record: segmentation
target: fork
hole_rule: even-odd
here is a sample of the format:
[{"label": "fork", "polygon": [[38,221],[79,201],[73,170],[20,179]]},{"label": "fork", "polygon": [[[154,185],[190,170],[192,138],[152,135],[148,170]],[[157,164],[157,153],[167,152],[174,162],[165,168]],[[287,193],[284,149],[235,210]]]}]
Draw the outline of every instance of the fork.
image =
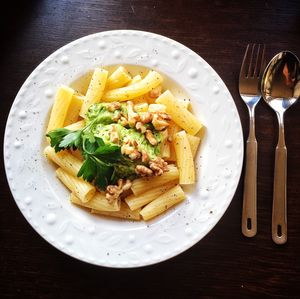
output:
[{"label": "fork", "polygon": [[242,221],[242,233],[247,237],[252,237],[256,235],[257,231],[257,141],[255,135],[255,107],[261,98],[261,94],[259,86],[261,75],[263,74],[265,62],[265,45],[248,44],[246,49],[241,68],[239,78],[239,92],[241,97],[247,106],[248,108],[250,121],[249,126],[249,134],[246,147],[246,159],[243,200]]}]

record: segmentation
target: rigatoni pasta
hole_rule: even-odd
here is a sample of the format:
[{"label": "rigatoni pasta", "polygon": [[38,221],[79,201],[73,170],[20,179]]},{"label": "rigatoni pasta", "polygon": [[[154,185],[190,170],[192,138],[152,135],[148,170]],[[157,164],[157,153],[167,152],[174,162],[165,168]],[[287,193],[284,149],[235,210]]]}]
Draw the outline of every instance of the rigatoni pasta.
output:
[{"label": "rigatoni pasta", "polygon": [[141,216],[140,213],[140,209],[133,211],[123,202],[121,202],[121,206],[119,211],[102,211],[94,209],[91,210],[92,213],[101,215],[106,216],[119,218],[131,220],[140,220]]},{"label": "rigatoni pasta", "polygon": [[171,188],[175,186],[177,182],[173,181],[155,188],[151,188],[151,189],[139,195],[137,195],[133,194],[125,198],[125,201],[131,210],[135,210],[144,206],[149,203],[155,199],[159,196],[163,194]]},{"label": "rigatoni pasta", "polygon": [[82,105],[84,101],[84,97],[76,94],[74,94],[71,100],[67,113],[66,118],[65,116],[64,126],[67,126],[76,122],[77,122]]},{"label": "rigatoni pasta", "polygon": [[168,90],[164,89],[163,78],[158,72],[151,70],[144,76],[142,72],[134,76],[123,66],[119,66],[112,72],[100,67],[95,69],[85,95],[80,95],[69,87],[62,86],[57,93],[50,117],[46,136],[50,138],[51,145],[45,148],[44,155],[57,165],[56,176],[71,192],[70,203],[86,209],[94,214],[130,220],[149,220],[159,215],[185,199],[185,193],[181,186],[196,183],[196,177],[194,161],[201,139],[198,135],[204,132],[202,123],[192,114],[190,100],[178,99]]},{"label": "rigatoni pasta", "polygon": [[74,94],[74,90],[69,87],[65,86],[61,86],[58,91],[55,98],[54,105],[53,105],[48,124],[47,131],[48,132],[54,129],[59,128],[64,126],[65,119],[71,102]]},{"label": "rigatoni pasta", "polygon": [[189,142],[193,158],[194,158],[196,154],[200,144],[201,138],[197,136],[192,136],[194,135],[187,134],[187,138]]},{"label": "rigatoni pasta", "polygon": [[177,133],[176,133],[174,137],[174,146],[176,154],[178,168],[179,170],[179,183],[182,184],[194,184],[195,182],[195,173],[194,162],[192,153],[189,141],[188,140],[187,135],[185,131],[181,131]]},{"label": "rigatoni pasta", "polygon": [[108,75],[108,71],[104,69],[100,68],[96,68],[91,79],[87,92],[85,96],[84,101],[81,107],[80,114],[81,117],[85,117],[85,115],[88,109],[91,105],[100,101],[102,97],[105,87]]},{"label": "rigatoni pasta", "polygon": [[94,196],[87,202],[83,202],[73,193],[70,194],[70,201],[74,204],[87,208],[99,211],[119,211],[120,209],[120,200],[117,200],[111,203],[106,199],[105,194],[98,192],[96,192]]},{"label": "rigatoni pasta", "polygon": [[133,181],[131,189],[132,191],[135,195],[139,195],[151,189],[156,187],[161,186],[171,181],[175,180],[179,178],[179,174],[178,169],[176,166],[169,165],[169,170],[161,175],[161,176],[152,177],[148,178],[139,178]]},{"label": "rigatoni pasta", "polygon": [[142,79],[141,75],[137,75],[135,76],[131,79],[132,80],[128,82],[127,86],[132,85],[142,80]]},{"label": "rigatoni pasta", "polygon": [[82,161],[81,161],[75,157],[75,156],[68,152],[60,152],[56,153],[53,147],[47,146],[44,151],[44,155],[49,159],[55,163],[70,174],[76,177],[82,165]]},{"label": "rigatoni pasta", "polygon": [[177,185],[171,189],[158,197],[143,208],[140,213],[142,216],[144,220],[149,220],[160,214],[176,204],[184,200],[185,198],[185,194],[181,187]]},{"label": "rigatoni pasta", "polygon": [[82,179],[71,175],[66,171],[61,168],[59,168],[55,171],[57,176],[67,188],[83,202],[85,203],[89,201],[94,195],[96,191],[96,188],[91,184],[83,180]]},{"label": "rigatoni pasta", "polygon": [[114,101],[126,101],[140,96],[150,91],[161,83],[163,79],[162,78],[160,74],[154,71],[150,71],[145,78],[138,82],[131,85],[113,90],[107,91],[103,96],[103,101],[111,102]]},{"label": "rigatoni pasta", "polygon": [[74,131],[81,129],[85,126],[85,124],[84,120],[79,120],[79,121],[72,123],[64,127],[69,130]]},{"label": "rigatoni pasta", "polygon": [[165,105],[167,109],[167,113],[169,113],[176,124],[182,128],[188,133],[192,135],[194,135],[200,131],[200,130],[203,126],[201,122],[189,111],[185,108],[183,106],[181,102],[173,96],[173,94],[168,90],[167,89],[156,101],[157,103]]},{"label": "rigatoni pasta", "polygon": [[109,90],[118,88],[122,87],[132,80],[131,79],[131,77],[126,69],[122,66],[120,66],[108,77],[106,86],[106,90]]}]

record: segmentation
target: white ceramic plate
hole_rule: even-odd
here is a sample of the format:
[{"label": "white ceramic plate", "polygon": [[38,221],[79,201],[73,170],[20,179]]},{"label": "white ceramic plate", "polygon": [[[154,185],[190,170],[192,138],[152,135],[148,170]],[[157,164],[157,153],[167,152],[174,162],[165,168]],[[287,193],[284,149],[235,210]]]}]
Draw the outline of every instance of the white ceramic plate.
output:
[{"label": "white ceramic plate", "polygon": [[[5,132],[4,151],[5,167],[8,180],[14,199],[26,219],[42,237],[55,247],[69,255],[86,262],[102,266],[123,268],[149,265],[166,260],[186,250],[200,240],[214,227],[226,210],[232,199],[240,177],[243,155],[243,140],[240,120],[233,100],[223,81],[209,65],[193,51],[179,43],[165,37],[147,32],[122,30],[103,32],[87,36],[70,43],[56,51],[41,63],[27,79],[18,93],[10,111]],[[161,216],[149,222],[137,222],[117,220],[95,216],[71,205],[68,200],[69,192],[55,177],[54,167],[46,161],[42,154],[46,122],[57,89],[60,84],[71,85],[77,79],[97,66],[124,65],[139,65],[157,70],[167,77],[166,84],[179,96],[188,95],[192,102],[194,112],[205,124],[207,131],[197,158],[198,182],[194,188],[186,189],[188,199]]]}]

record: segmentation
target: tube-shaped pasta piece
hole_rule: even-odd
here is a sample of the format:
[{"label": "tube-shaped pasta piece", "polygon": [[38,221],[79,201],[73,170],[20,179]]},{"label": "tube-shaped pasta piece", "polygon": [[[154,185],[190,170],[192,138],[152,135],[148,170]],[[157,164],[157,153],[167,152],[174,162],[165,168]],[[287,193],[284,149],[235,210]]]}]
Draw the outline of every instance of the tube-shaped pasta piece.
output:
[{"label": "tube-shaped pasta piece", "polygon": [[160,176],[144,178],[139,178],[133,181],[132,184],[131,189],[135,195],[139,195],[149,190],[167,183],[174,180],[178,179],[179,175],[179,173],[177,167],[173,165],[168,165],[168,171],[164,173]]},{"label": "tube-shaped pasta piece", "polygon": [[160,196],[151,202],[142,209],[140,213],[142,216],[144,220],[148,220],[164,212],[171,207],[176,204],[184,200],[185,199],[185,195],[182,189],[179,185],[177,185]]},{"label": "tube-shaped pasta piece", "polygon": [[142,80],[142,77],[139,75],[135,75],[137,76],[134,76],[130,82],[128,82],[127,86],[134,84]]},{"label": "tube-shaped pasta piece", "polygon": [[70,197],[70,201],[74,204],[99,211],[119,211],[120,209],[120,200],[109,203],[105,196],[105,194],[97,192],[96,192],[92,199],[87,202],[82,202],[75,194],[71,193]]},{"label": "tube-shaped pasta piece", "polygon": [[56,94],[55,100],[52,108],[48,125],[47,130],[47,132],[64,126],[65,119],[74,93],[73,89],[66,86],[61,86],[58,90]]},{"label": "tube-shaped pasta piece", "polygon": [[170,156],[170,142],[168,140],[168,130],[163,130],[165,131],[161,131],[162,141],[160,146],[160,150],[161,156],[163,159],[168,159]]},{"label": "tube-shaped pasta piece", "polygon": [[87,182],[80,178],[71,175],[66,171],[59,167],[56,171],[56,175],[69,190],[73,193],[83,202],[88,202],[94,195],[96,191],[95,187],[91,184]]},{"label": "tube-shaped pasta piece", "polygon": [[191,105],[191,101],[188,99],[178,99],[178,101],[183,105],[181,106],[190,111],[191,111],[192,107]]},{"label": "tube-shaped pasta piece", "polygon": [[175,162],[176,160],[176,156],[175,149],[173,143],[174,142],[170,142],[169,146],[169,150],[170,152],[169,157],[165,157],[164,160],[170,162]]},{"label": "tube-shaped pasta piece", "polygon": [[105,70],[100,68],[96,68],[91,79],[85,98],[83,104],[81,108],[80,115],[81,117],[85,117],[85,115],[88,109],[91,105],[95,103],[100,102],[101,99],[105,88],[108,74],[108,71]]},{"label": "tube-shaped pasta piece", "polygon": [[181,130],[181,129],[177,124],[170,120],[169,125],[167,129],[168,131],[168,139],[170,142],[169,148],[170,152],[170,153],[169,157],[168,157],[163,158],[167,161],[176,161],[176,155],[173,143],[173,138],[175,134]]},{"label": "tube-shaped pasta piece", "polygon": [[79,120],[81,121],[78,121],[74,123],[70,124],[64,128],[71,130],[72,131],[74,131],[79,130],[83,128],[85,125],[85,121],[83,120]]},{"label": "tube-shaped pasta piece", "polygon": [[171,154],[171,146],[170,142],[166,139],[167,140],[162,141],[160,150],[161,152],[161,157],[164,159],[168,160],[170,158]]},{"label": "tube-shaped pasta piece", "polygon": [[130,210],[126,203],[122,202],[121,203],[121,207],[119,211],[111,212],[107,211],[103,211],[92,209],[91,212],[93,213],[102,215],[107,216],[121,218],[131,220],[140,220],[141,216],[140,215],[140,209],[135,210],[135,211]]},{"label": "tube-shaped pasta piece", "polygon": [[79,95],[74,94],[71,101],[64,123],[64,126],[67,126],[73,123],[75,123],[78,119],[80,110],[84,100],[84,97]]},{"label": "tube-shaped pasta piece", "polygon": [[179,183],[182,184],[191,184],[195,183],[195,172],[193,156],[191,150],[187,135],[185,131],[181,131],[177,133],[176,133],[174,137],[174,146],[176,154],[177,160],[177,164],[179,171]]},{"label": "tube-shaped pasta piece", "polygon": [[203,126],[202,124],[193,114],[183,107],[179,100],[175,98],[169,90],[166,90],[156,101],[156,103],[164,104],[167,108],[167,113],[171,115],[172,119],[176,124],[182,128],[188,133],[192,135],[195,135]]},{"label": "tube-shaped pasta piece", "polygon": [[201,139],[200,137],[191,135],[189,134],[187,134],[187,136],[190,146],[193,158],[194,158],[197,152]]},{"label": "tube-shaped pasta piece", "polygon": [[152,201],[173,187],[178,183],[174,181],[149,190],[139,195],[135,195],[133,194],[125,198],[125,201],[131,210],[135,210],[144,206]]},{"label": "tube-shaped pasta piece", "polygon": [[108,77],[106,85],[106,90],[109,90],[118,88],[122,87],[131,81],[131,77],[126,69],[122,66],[120,66]]},{"label": "tube-shaped pasta piece", "polygon": [[172,121],[170,121],[169,124],[168,129],[167,127],[168,133],[168,138],[171,142],[173,140],[173,136],[178,132],[182,130],[181,129],[177,124]]},{"label": "tube-shaped pasta piece", "polygon": [[49,159],[55,163],[70,174],[76,177],[82,165],[82,162],[73,155],[70,153],[65,151],[56,153],[55,152],[54,148],[47,146],[44,150],[44,155]]},{"label": "tube-shaped pasta piece", "polygon": [[138,82],[134,84],[124,87],[108,91],[103,95],[103,101],[109,102],[116,101],[126,101],[140,96],[150,91],[161,83],[163,80],[162,76],[158,73],[154,71],[150,71],[145,78]]}]

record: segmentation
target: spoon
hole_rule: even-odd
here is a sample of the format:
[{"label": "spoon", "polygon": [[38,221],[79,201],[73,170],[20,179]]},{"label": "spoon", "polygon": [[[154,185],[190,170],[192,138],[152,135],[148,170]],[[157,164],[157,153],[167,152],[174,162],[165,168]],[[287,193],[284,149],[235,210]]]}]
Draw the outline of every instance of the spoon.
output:
[{"label": "spoon", "polygon": [[279,136],[275,154],[275,164],[274,173],[273,196],[272,227],[272,239],[277,244],[284,244],[287,240],[287,231],[286,192],[287,160],[287,149],[285,144],[284,129],[284,112],[299,99],[300,93],[300,65],[298,57],[289,51],[283,51],[274,56],[267,66],[262,77],[261,86],[261,92],[265,101],[276,113],[279,125]]}]

